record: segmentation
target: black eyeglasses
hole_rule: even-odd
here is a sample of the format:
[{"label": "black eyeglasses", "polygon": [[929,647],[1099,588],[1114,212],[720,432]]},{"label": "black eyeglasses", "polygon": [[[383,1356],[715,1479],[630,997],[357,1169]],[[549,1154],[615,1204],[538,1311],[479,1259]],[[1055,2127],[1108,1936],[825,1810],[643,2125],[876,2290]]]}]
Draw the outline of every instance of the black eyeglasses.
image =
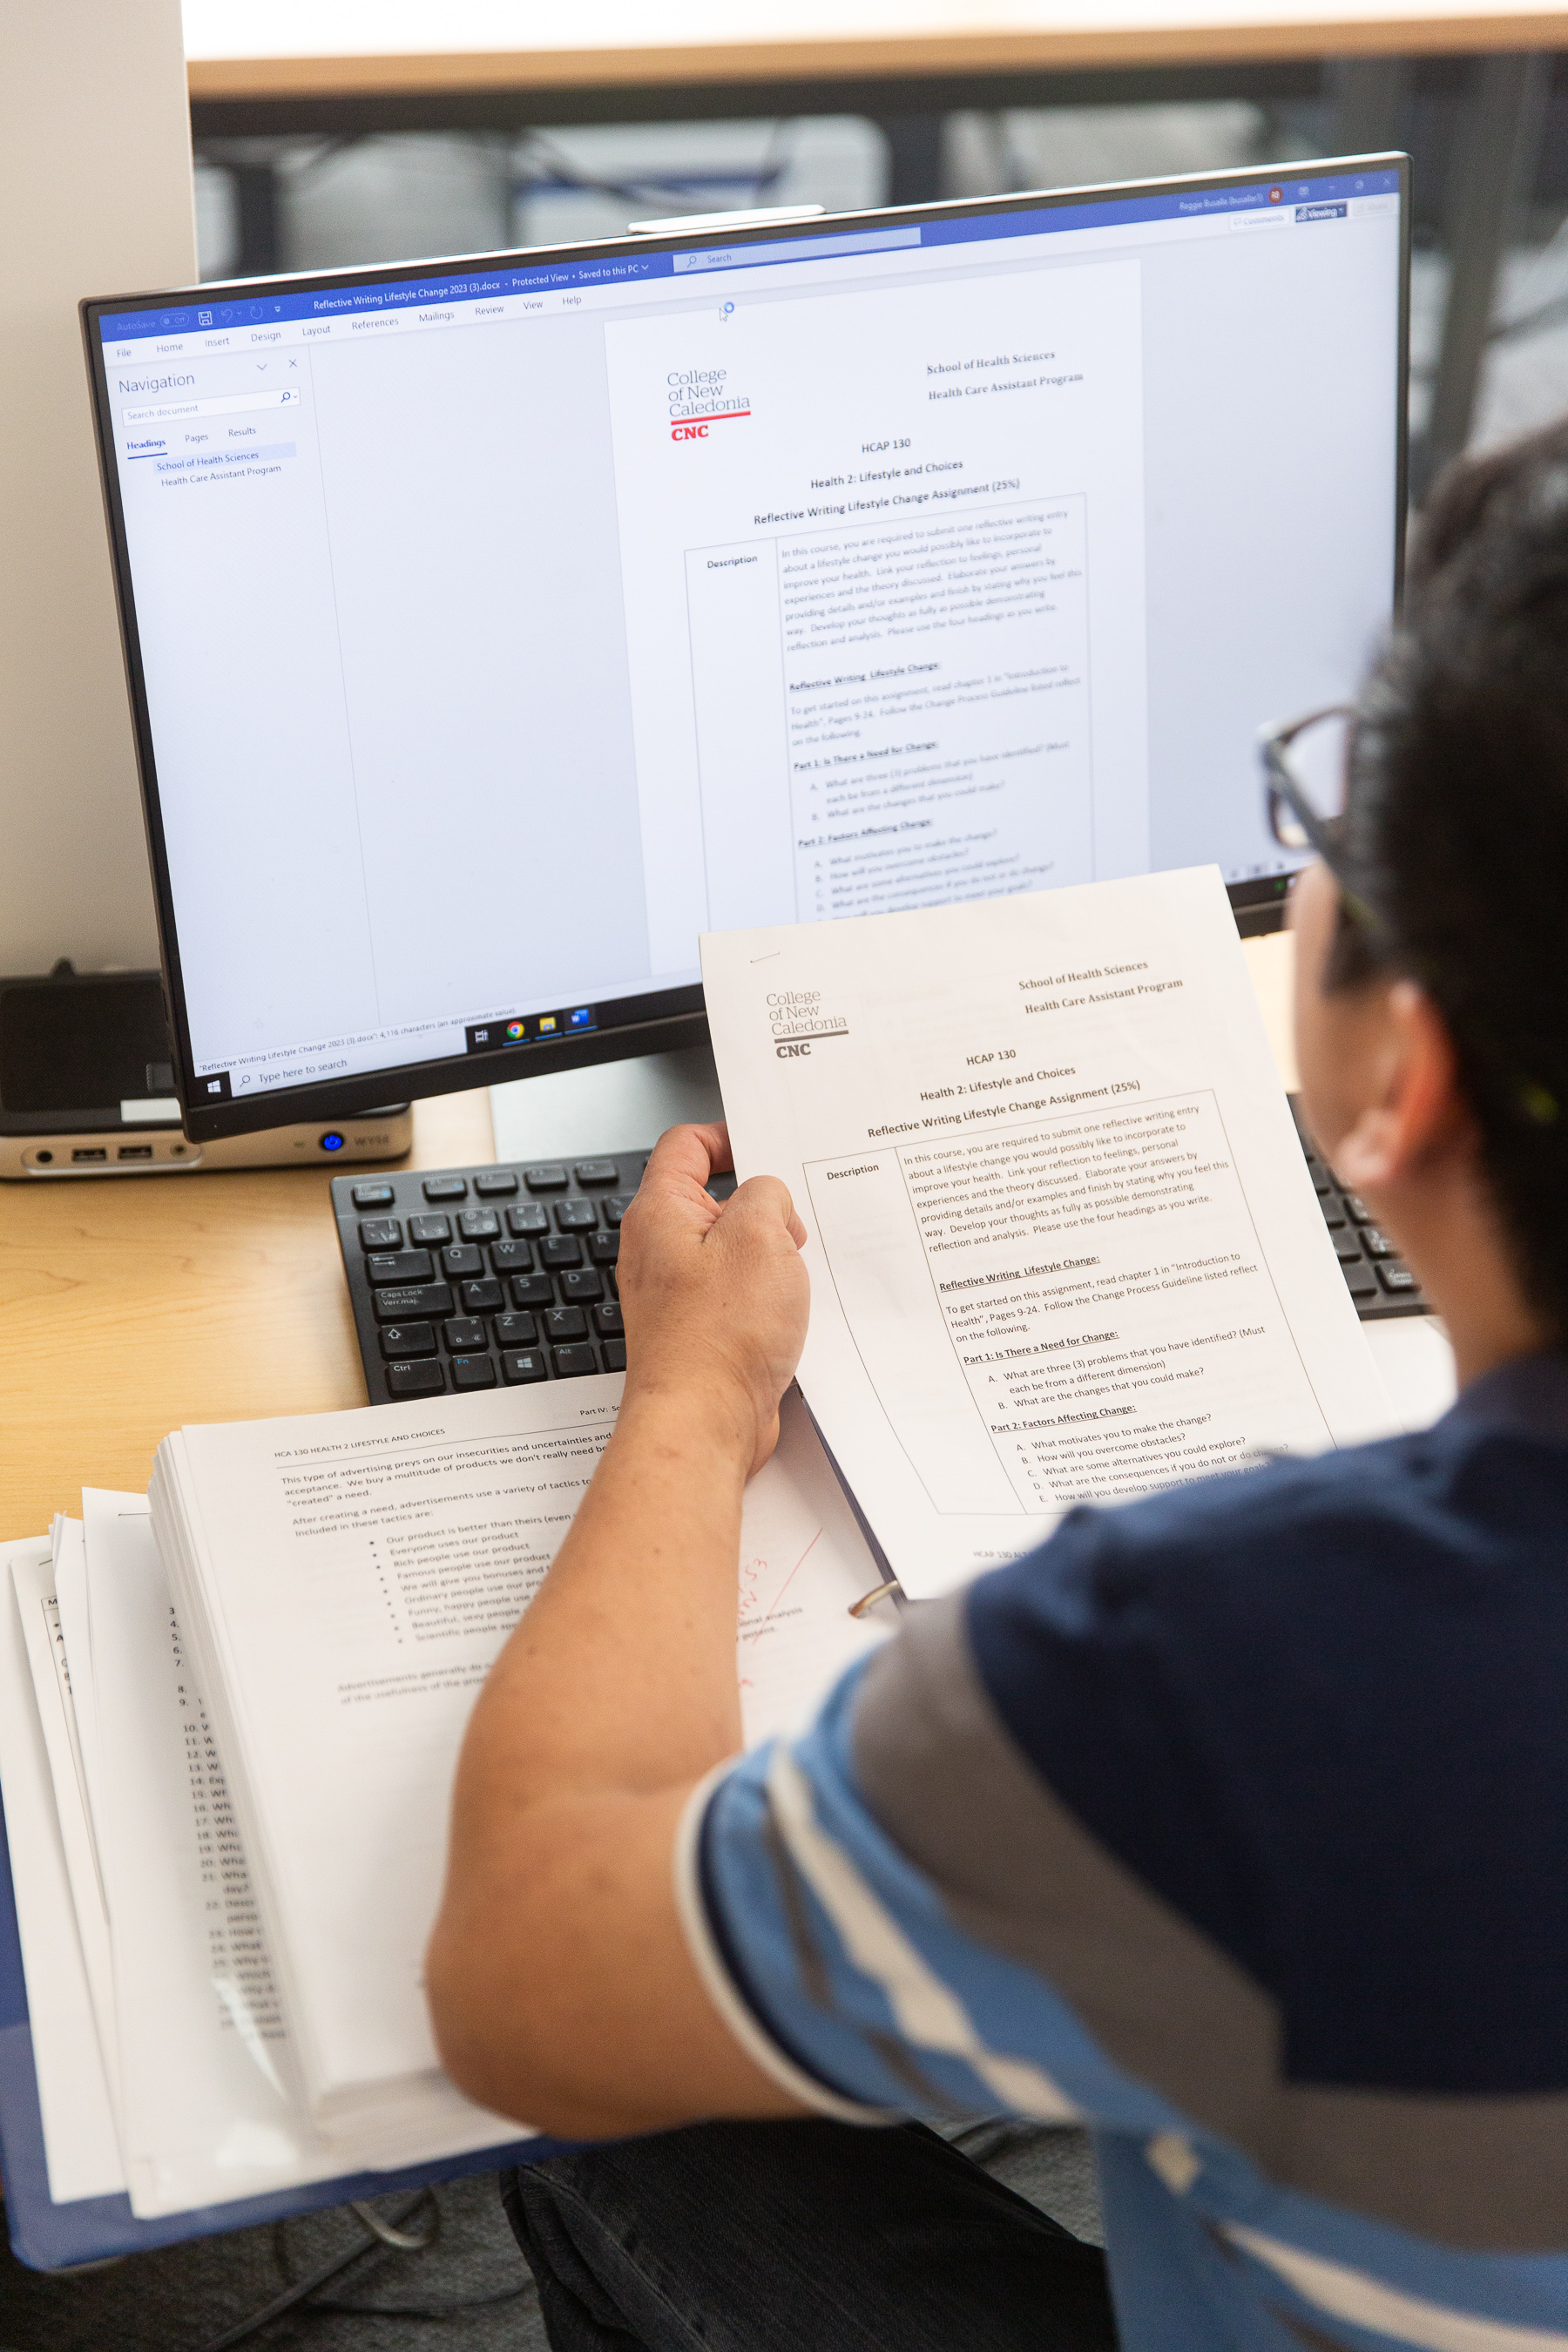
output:
[{"label": "black eyeglasses", "polygon": [[1445,1009],[1445,1016],[1501,1081],[1520,1114],[1534,1126],[1555,1126],[1562,1110],[1556,1093],[1511,1066],[1512,1058],[1474,1016],[1454,1006],[1438,976],[1399,946],[1389,924],[1367,903],[1349,877],[1343,839],[1348,785],[1359,715],[1353,706],[1337,705],[1319,709],[1286,725],[1263,729],[1258,740],[1269,828],[1279,846],[1298,854],[1310,851],[1328,867],[1340,886],[1342,907],[1376,955],[1393,954]]},{"label": "black eyeglasses", "polygon": [[1376,949],[1393,944],[1388,927],[1354,888],[1347,874],[1342,841],[1348,780],[1359,715],[1352,705],[1335,705],[1317,710],[1281,727],[1268,727],[1259,733],[1258,747],[1264,769],[1267,814],[1271,833],[1280,846],[1294,853],[1312,852],[1336,877],[1347,913]]}]

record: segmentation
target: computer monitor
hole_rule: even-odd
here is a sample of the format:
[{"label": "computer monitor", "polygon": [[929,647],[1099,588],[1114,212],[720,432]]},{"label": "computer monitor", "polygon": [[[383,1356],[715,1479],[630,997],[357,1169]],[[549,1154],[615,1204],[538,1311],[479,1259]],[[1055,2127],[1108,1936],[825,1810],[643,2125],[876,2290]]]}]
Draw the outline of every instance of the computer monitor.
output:
[{"label": "computer monitor", "polygon": [[700,1041],[700,931],[926,905],[1216,860],[1242,908],[1278,900],[1291,864],[1265,830],[1256,730],[1348,692],[1390,616],[1402,560],[1408,279],[1407,160],[1384,156],[987,201],[89,301],[83,310],[182,1094],[195,1139]]}]

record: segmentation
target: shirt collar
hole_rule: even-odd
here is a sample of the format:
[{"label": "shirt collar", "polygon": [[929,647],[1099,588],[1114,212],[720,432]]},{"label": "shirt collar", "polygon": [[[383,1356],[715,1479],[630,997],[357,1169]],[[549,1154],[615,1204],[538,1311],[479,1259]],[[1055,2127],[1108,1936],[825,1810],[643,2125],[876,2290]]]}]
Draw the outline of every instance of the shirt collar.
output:
[{"label": "shirt collar", "polygon": [[1444,1418],[1444,1423],[1465,1427],[1507,1428],[1568,1444],[1568,1353],[1548,1352],[1511,1360],[1470,1383]]}]

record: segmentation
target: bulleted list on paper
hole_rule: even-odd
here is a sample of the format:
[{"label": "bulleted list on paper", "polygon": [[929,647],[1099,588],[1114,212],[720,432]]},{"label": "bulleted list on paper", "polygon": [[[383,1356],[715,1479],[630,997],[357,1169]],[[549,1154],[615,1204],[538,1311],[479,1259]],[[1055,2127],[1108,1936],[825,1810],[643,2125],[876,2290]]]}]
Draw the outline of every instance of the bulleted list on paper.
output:
[{"label": "bulleted list on paper", "polygon": [[1075,1503],[1116,1501],[1180,1481],[1368,1436],[1388,1425],[1385,1402],[1317,1210],[1216,875],[1207,869],[970,907],[705,940],[704,981],[739,1168],[784,1177],[806,1221],[814,1309],[800,1381],[832,1449],[908,1591],[932,1591],[1029,1548]]}]

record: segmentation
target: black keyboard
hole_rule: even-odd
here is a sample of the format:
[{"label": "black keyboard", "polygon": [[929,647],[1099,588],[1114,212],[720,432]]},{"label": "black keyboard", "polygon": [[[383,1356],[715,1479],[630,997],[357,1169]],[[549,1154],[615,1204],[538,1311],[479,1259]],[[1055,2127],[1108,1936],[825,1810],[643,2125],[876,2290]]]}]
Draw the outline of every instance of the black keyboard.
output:
[{"label": "black keyboard", "polygon": [[[638,1150],[577,1161],[334,1178],[331,1193],[370,1402],[380,1402],[625,1370],[626,1351],[616,1273],[621,1221],[641,1178],[648,1152]],[[1303,1138],[1308,1164],[1348,1287],[1363,1320],[1432,1311],[1414,1276],[1354,1193],[1347,1191]],[[733,1191],[733,1177],[721,1176],[708,1189],[721,1200]]]},{"label": "black keyboard", "polygon": [[1379,1229],[1368,1206],[1342,1182],[1331,1165],[1315,1151],[1303,1130],[1296,1097],[1290,1097],[1290,1104],[1321,1211],[1360,1319],[1370,1320],[1434,1312],[1412,1269],[1399,1255],[1393,1241]]},{"label": "black keyboard", "polygon": [[[558,1162],[333,1179],[332,1198],[369,1398],[374,1403],[625,1370],[626,1353],[616,1273],[621,1220],[641,1179],[647,1150]],[[733,1191],[733,1177],[721,1176],[708,1189],[719,1199]]]}]

